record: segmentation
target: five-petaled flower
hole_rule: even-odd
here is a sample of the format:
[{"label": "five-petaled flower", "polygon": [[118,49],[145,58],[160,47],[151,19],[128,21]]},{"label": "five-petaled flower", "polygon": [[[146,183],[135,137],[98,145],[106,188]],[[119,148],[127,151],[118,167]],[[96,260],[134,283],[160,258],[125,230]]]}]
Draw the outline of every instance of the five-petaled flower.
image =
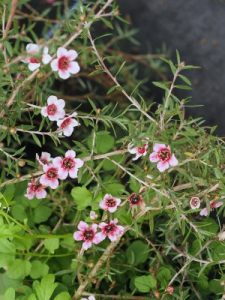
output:
[{"label": "five-petaled flower", "polygon": [[96,224],[89,225],[83,221],[80,221],[78,225],[78,227],[79,231],[74,232],[73,236],[76,241],[83,241],[82,249],[86,250],[92,246],[92,244],[97,244],[101,242],[102,240],[100,234],[101,233],[97,233],[97,229],[98,225]]},{"label": "five-petaled flower", "polygon": [[154,153],[150,154],[149,159],[151,162],[157,163],[157,167],[160,172],[162,172],[169,168],[171,166],[176,166],[178,165],[178,161],[175,156],[176,155],[172,154],[170,147],[165,145],[166,144],[155,144],[153,148],[153,152]]},{"label": "five-petaled flower", "polygon": [[106,194],[103,199],[99,204],[100,208],[101,208],[106,211],[109,211],[110,213],[114,213],[117,209],[121,202],[121,199],[115,197],[109,194]]},{"label": "five-petaled flower", "polygon": [[128,149],[129,153],[134,154],[135,154],[135,157],[131,160],[135,160],[134,161],[138,159],[142,156],[145,156],[147,154],[148,144],[143,144],[145,145],[138,147],[137,145],[136,147],[128,146]]},{"label": "five-petaled flower", "polygon": [[46,186],[48,186],[53,189],[56,189],[58,187],[59,183],[59,172],[58,167],[51,163],[52,164],[44,165],[43,164],[43,169],[45,173],[40,177],[40,183]]},{"label": "five-petaled flower", "polygon": [[198,209],[200,206],[200,199],[197,197],[192,197],[190,200],[190,205],[192,209]]},{"label": "five-petaled flower", "polygon": [[33,43],[29,43],[26,47],[27,57],[21,61],[28,64],[28,68],[30,71],[34,71],[40,67],[42,61],[43,64],[48,64],[51,60],[52,59],[50,55],[48,53],[48,47],[42,47],[38,45]]},{"label": "five-petaled flower", "polygon": [[65,153],[65,157],[64,158],[58,157],[54,158],[53,161],[54,167],[55,165],[58,169],[58,175],[61,180],[63,180],[67,178],[68,176],[74,179],[75,178],[77,178],[78,174],[78,169],[82,167],[84,163],[81,159],[77,158],[75,158],[76,156],[76,152],[72,150],[69,150]]},{"label": "five-petaled flower", "polygon": [[34,179],[32,179],[28,184],[27,190],[25,196],[30,200],[34,198],[41,199],[45,198],[47,194],[45,188],[45,186],[41,184],[41,183]]},{"label": "five-petaled flower", "polygon": [[218,208],[223,205],[223,202],[219,201],[210,201],[209,208],[209,209],[206,207],[201,210],[200,213],[201,216],[208,216],[212,210]]},{"label": "five-petaled flower", "polygon": [[71,74],[75,74],[79,72],[80,71],[80,67],[78,63],[75,61],[74,61],[77,57],[78,55],[76,51],[74,50],[66,50],[65,48],[61,47],[57,49],[57,58],[52,60],[51,65],[52,70],[58,72],[60,78],[64,79],[68,79],[71,75]]},{"label": "five-petaled flower", "polygon": [[39,164],[43,166],[44,165],[48,165],[52,160],[50,153],[46,152],[42,152],[40,157],[38,154],[36,154],[36,158],[39,163]]},{"label": "five-petaled flower", "polygon": [[143,204],[144,203],[143,199],[141,195],[136,193],[132,193],[128,198],[128,200],[130,204],[131,207],[139,206]]},{"label": "five-petaled flower", "polygon": [[101,240],[104,240],[107,236],[112,242],[117,240],[122,234],[123,236],[124,231],[124,227],[119,225],[117,225],[118,221],[119,220],[115,219],[108,222],[109,223],[101,222],[99,225],[100,230],[101,228],[100,236]]},{"label": "five-petaled flower", "polygon": [[65,101],[61,99],[59,99],[55,96],[52,95],[48,97],[46,106],[42,107],[41,112],[41,113],[44,117],[48,117],[50,121],[58,121],[59,119],[63,119],[65,115],[64,107],[65,105]]},{"label": "five-petaled flower", "polygon": [[74,128],[80,125],[78,121],[71,117],[67,117],[65,118],[57,121],[57,125],[59,128],[60,133],[58,134],[62,135],[63,134],[68,137],[72,135]]}]

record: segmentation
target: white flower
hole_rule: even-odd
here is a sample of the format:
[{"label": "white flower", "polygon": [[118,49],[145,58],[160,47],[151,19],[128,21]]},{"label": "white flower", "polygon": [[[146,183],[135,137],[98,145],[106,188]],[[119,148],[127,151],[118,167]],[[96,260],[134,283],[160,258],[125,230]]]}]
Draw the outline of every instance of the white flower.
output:
[{"label": "white flower", "polygon": [[60,131],[60,135],[64,134],[64,135],[68,137],[72,135],[74,128],[75,127],[80,125],[78,121],[71,117],[67,117],[65,118],[57,121],[57,126],[58,126]]},{"label": "white flower", "polygon": [[48,117],[51,121],[57,121],[60,119],[64,118],[65,114],[64,108],[65,104],[65,101],[61,99],[59,99],[55,96],[51,95],[53,96],[49,96],[47,100],[47,106],[46,106],[41,109],[41,113],[44,117]]},{"label": "white flower", "polygon": [[52,61],[51,63],[51,67],[53,71],[58,72],[60,78],[64,79],[68,79],[71,75],[71,74],[75,74],[79,72],[80,71],[80,67],[78,63],[75,61],[74,61],[77,57],[78,55],[76,51],[74,50],[68,50],[62,47],[59,47],[57,51],[57,58]]}]

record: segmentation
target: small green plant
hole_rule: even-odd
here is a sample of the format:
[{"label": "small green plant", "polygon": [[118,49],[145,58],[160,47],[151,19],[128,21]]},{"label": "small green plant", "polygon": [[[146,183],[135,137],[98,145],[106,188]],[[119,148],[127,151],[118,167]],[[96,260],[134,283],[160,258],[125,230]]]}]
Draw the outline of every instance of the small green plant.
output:
[{"label": "small green plant", "polygon": [[[222,299],[225,293],[225,278],[224,271],[225,253],[223,219],[224,189],[224,140],[213,135],[214,128],[204,128],[202,119],[185,118],[185,109],[189,99],[178,99],[176,91],[192,89],[186,72],[193,67],[185,64],[177,53],[176,64],[169,60],[163,55],[134,55],[122,50],[121,42],[136,46],[135,34],[121,17],[115,1],[111,0],[90,1],[86,4],[79,3],[74,11],[68,13],[67,2],[52,4],[57,18],[51,20],[48,16],[49,9],[40,14],[30,6],[29,1],[4,0],[1,4],[0,88],[1,109],[0,130],[0,161],[1,165],[0,194],[0,299],[12,300],[127,299]],[[147,98],[146,83],[151,87],[155,86],[163,91],[163,96],[157,104]],[[165,78],[151,83],[149,75],[141,79],[138,71],[140,64],[145,66],[153,78]],[[39,22],[44,24],[42,39],[35,34],[35,25]],[[95,23],[100,23],[105,32],[95,35]],[[166,79],[165,69],[171,70],[172,79]],[[46,33],[53,32],[52,38]],[[23,24],[23,18],[29,19]]]}]

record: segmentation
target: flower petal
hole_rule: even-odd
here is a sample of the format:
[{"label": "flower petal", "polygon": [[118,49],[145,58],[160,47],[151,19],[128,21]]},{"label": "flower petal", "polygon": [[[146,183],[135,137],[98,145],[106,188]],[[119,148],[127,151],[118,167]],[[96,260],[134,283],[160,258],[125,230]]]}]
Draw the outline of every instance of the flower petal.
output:
[{"label": "flower petal", "polygon": [[57,51],[57,57],[68,56],[68,51],[63,47],[59,47]]},{"label": "flower petal", "polygon": [[169,164],[172,166],[177,166],[178,165],[178,161],[174,154],[173,154],[170,160],[169,159]]},{"label": "flower petal", "polygon": [[56,59],[52,60],[51,65],[52,70],[54,71],[58,71],[58,61],[59,60]]},{"label": "flower petal", "polygon": [[80,67],[78,63],[73,61],[74,62],[70,62],[68,70],[71,74],[76,74],[80,71]]},{"label": "flower petal", "polygon": [[83,231],[88,228],[88,224],[83,221],[80,221],[78,225],[78,229],[82,231]]},{"label": "flower petal", "polygon": [[169,163],[167,162],[160,162],[162,161],[158,162],[157,167],[160,172],[164,172],[165,170],[169,168]]},{"label": "flower petal", "polygon": [[69,57],[70,61],[74,60],[78,57],[78,53],[74,50],[70,50],[68,51],[67,52],[67,56]]}]

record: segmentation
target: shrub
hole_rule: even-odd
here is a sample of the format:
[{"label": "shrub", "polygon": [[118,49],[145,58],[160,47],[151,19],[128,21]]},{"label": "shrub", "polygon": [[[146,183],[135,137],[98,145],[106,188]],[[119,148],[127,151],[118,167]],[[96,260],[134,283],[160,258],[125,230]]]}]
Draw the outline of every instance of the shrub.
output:
[{"label": "shrub", "polygon": [[[224,293],[224,238],[223,223],[224,175],[225,160],[223,156],[224,140],[213,135],[214,129],[204,127],[202,119],[185,118],[185,108],[188,104],[188,99],[179,99],[177,90],[191,90],[191,84],[185,72],[193,67],[181,61],[178,51],[176,64],[160,55],[134,55],[122,50],[135,44],[134,32],[119,15],[118,9],[113,0],[88,1],[86,5],[79,3],[75,9],[64,15],[63,5],[55,2],[53,7],[56,19],[47,18],[49,9],[40,15],[29,6],[29,1],[4,1],[1,6],[2,20],[0,97],[2,103],[0,125],[1,199],[0,221],[1,233],[0,240],[1,294],[3,299],[10,300],[85,299],[220,299]],[[155,86],[163,91],[161,105],[148,101],[148,92],[143,83],[149,81],[149,76],[165,78],[166,65],[171,71],[173,79],[153,82]],[[40,21],[44,25],[42,39],[36,35],[35,26]],[[146,77],[141,79],[138,70],[141,63],[147,68]],[[29,19],[24,24],[23,17]]]}]

